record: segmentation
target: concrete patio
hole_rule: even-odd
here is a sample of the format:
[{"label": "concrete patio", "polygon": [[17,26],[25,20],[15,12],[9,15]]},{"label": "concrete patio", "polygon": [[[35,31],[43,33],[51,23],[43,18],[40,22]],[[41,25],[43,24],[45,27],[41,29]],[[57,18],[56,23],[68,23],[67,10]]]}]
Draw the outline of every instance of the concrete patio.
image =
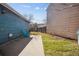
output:
[{"label": "concrete patio", "polygon": [[31,40],[32,39],[20,37],[15,39],[14,39],[5,43],[5,44],[0,45],[0,54],[3,56],[18,56],[21,52],[28,44]]},{"label": "concrete patio", "polygon": [[40,35],[31,35],[32,39],[28,44],[19,55],[20,56],[44,56],[44,52],[42,43],[42,39]]}]

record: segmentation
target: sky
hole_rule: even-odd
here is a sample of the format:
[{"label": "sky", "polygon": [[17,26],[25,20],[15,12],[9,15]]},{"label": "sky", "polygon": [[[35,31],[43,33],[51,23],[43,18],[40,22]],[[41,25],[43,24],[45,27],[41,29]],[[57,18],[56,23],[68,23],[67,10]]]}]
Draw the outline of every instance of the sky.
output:
[{"label": "sky", "polygon": [[48,3],[9,3],[10,6],[16,10],[16,11],[25,16],[33,15],[34,20],[33,18],[32,22],[37,23],[44,23],[46,21],[44,21],[47,17],[46,13],[47,14],[46,10],[48,6]]}]

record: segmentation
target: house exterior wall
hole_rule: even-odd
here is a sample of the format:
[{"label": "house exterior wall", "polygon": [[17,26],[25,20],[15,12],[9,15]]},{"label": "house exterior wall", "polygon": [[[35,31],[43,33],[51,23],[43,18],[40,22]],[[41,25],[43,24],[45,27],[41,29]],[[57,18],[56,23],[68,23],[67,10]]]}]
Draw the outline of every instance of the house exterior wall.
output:
[{"label": "house exterior wall", "polygon": [[[29,35],[29,22],[26,22],[19,17],[14,14],[6,9],[5,7],[0,6],[0,44],[5,42],[12,39],[9,39],[9,34],[12,33],[13,34],[12,38],[15,38],[22,34],[24,32],[28,33],[27,34],[27,38]],[[3,12],[2,14],[2,10],[5,10],[4,14]]]},{"label": "house exterior wall", "polygon": [[77,34],[76,34],[79,29],[79,4],[69,4],[59,3],[55,4],[57,3],[53,4],[54,3],[50,4],[47,10],[47,32],[51,34],[59,35],[60,36],[69,38],[73,39],[77,39]]}]

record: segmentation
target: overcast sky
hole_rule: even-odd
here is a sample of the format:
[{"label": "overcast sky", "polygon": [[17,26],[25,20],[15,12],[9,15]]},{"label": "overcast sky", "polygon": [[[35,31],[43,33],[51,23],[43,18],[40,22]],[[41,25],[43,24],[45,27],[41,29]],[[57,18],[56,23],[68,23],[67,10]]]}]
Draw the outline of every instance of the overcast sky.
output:
[{"label": "overcast sky", "polygon": [[34,19],[33,22],[39,23],[43,23],[44,21],[45,18],[46,20],[46,10],[48,6],[48,4],[46,3],[10,3],[9,5],[17,11],[23,15],[30,15],[30,14],[34,15]]}]

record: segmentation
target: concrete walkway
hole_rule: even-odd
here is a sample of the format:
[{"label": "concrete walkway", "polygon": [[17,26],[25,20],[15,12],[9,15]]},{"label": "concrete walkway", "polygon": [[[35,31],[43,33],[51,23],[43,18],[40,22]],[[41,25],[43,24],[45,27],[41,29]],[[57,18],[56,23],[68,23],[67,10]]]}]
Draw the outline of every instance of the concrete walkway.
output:
[{"label": "concrete walkway", "polygon": [[20,56],[44,56],[44,52],[42,42],[41,36],[39,35],[31,35],[31,37],[33,37],[31,41],[29,43],[23,50],[19,55]]}]

